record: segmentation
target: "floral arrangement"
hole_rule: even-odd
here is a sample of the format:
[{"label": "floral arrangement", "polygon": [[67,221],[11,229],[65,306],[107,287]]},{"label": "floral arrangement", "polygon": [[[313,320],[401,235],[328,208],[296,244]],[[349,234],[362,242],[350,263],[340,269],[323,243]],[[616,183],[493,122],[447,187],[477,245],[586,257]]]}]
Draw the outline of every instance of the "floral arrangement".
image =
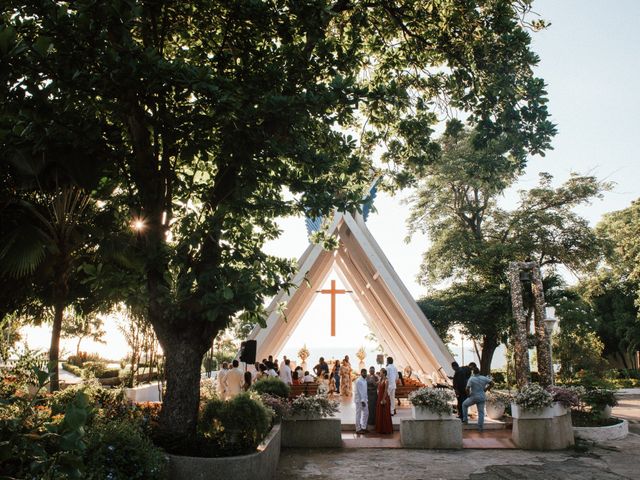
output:
[{"label": "floral arrangement", "polygon": [[525,386],[515,395],[514,400],[517,405],[525,410],[538,411],[551,406],[553,402],[553,394],[547,391],[538,384],[534,384],[533,383]]},{"label": "floral arrangement", "polygon": [[486,402],[491,404],[498,405],[505,405],[503,406],[509,405],[512,400],[513,400],[513,396],[508,392],[504,392],[491,390],[486,393]]},{"label": "floral arrangement", "polygon": [[298,351],[298,356],[301,360],[303,364],[309,356],[310,354],[306,344],[304,344],[302,348]]},{"label": "floral arrangement", "polygon": [[292,401],[290,414],[308,417],[317,416],[323,417],[334,416],[339,410],[339,402],[335,400],[331,400],[325,395],[308,396],[304,395],[300,395]]},{"label": "floral arrangement", "polygon": [[567,408],[580,406],[581,394],[583,390],[582,387],[568,387],[548,386],[547,391],[553,395],[553,401],[562,403]]},{"label": "floral arrangement", "polygon": [[272,410],[274,414],[274,418],[279,421],[284,417],[290,415],[292,409],[291,405],[289,401],[278,396],[270,395],[265,393],[260,396],[261,401],[264,405]]},{"label": "floral arrangement", "polygon": [[450,402],[453,402],[453,396],[450,392],[446,390],[424,387],[410,393],[408,399],[415,407],[422,407],[439,414],[444,415],[448,415],[452,414],[452,408]]},{"label": "floral arrangement", "polygon": [[361,361],[359,362],[363,362],[366,357],[366,352],[364,348],[364,347],[361,346],[359,350],[356,353],[356,357]]}]

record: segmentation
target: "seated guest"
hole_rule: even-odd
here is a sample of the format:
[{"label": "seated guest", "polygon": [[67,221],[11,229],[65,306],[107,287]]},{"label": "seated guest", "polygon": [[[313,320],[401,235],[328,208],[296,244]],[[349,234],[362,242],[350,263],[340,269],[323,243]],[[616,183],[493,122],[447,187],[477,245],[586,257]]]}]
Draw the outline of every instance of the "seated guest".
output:
[{"label": "seated guest", "polygon": [[298,370],[295,370],[292,375],[292,384],[294,385],[298,385],[302,384],[302,380],[300,379],[299,372]]},{"label": "seated guest", "polygon": [[275,370],[273,366],[273,364],[270,364],[266,372],[269,377],[278,377],[278,373]]},{"label": "seated guest", "polygon": [[311,382],[311,383],[315,382],[314,376],[310,375],[309,371],[305,371],[304,374],[303,381],[304,383],[308,383]]}]

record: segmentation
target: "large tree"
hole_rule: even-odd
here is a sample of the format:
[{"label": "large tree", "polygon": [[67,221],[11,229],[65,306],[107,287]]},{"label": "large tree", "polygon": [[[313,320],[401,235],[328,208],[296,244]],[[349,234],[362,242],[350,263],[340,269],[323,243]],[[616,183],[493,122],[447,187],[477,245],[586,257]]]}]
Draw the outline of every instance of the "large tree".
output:
[{"label": "large tree", "polygon": [[[17,163],[49,155],[102,174],[101,191],[112,185],[107,199],[130,213],[131,232],[144,266],[146,311],[166,355],[167,391],[161,417],[161,431],[176,440],[195,434],[201,359],[216,335],[241,311],[245,316],[259,312],[264,298],[284,286],[293,265],[262,253],[263,243],[279,234],[273,219],[281,215],[329,213],[333,208],[355,208],[372,176],[371,153],[383,145],[396,183],[401,184],[439,155],[439,147],[429,138],[441,107],[464,110],[481,125],[477,138],[479,146],[503,137],[516,152],[545,150],[553,129],[547,117],[544,83],[531,72],[537,58],[529,49],[531,23],[523,22],[532,2],[524,0],[425,1],[271,0],[163,1],[81,0],[74,2],[42,0],[7,2],[0,29],[1,87],[4,100],[0,120],[3,155]],[[66,141],[70,158],[65,159],[58,147]]]},{"label": "large tree", "polygon": [[[522,192],[516,209],[508,210],[500,207],[499,201],[505,189],[515,181],[522,169],[523,159],[508,150],[508,143],[497,141],[485,148],[475,148],[476,133],[452,122],[441,140],[443,155],[426,169],[415,196],[409,221],[410,231],[421,230],[428,234],[431,245],[424,255],[420,280],[433,291],[445,281],[454,284],[443,292],[429,294],[421,303],[440,326],[460,324],[464,332],[482,344],[481,371],[488,373],[495,349],[508,335],[512,323],[507,274],[509,262],[530,259],[551,273],[556,265],[563,265],[575,271],[583,271],[594,267],[599,258],[599,243],[595,234],[586,221],[574,212],[573,208],[597,198],[608,185],[591,176],[573,175],[560,187],[553,187],[551,175],[542,173],[538,187]],[[529,300],[528,316],[533,316],[533,302]],[[537,325],[542,319],[533,318]]]}]

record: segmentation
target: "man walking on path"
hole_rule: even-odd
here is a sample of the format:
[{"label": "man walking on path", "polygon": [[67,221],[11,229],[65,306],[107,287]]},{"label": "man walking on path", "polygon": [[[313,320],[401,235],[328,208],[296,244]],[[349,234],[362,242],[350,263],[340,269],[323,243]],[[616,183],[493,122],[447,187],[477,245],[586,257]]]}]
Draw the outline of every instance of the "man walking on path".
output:
[{"label": "man walking on path", "polygon": [[472,405],[477,405],[478,415],[478,431],[483,432],[484,422],[485,392],[489,390],[493,385],[493,381],[488,377],[479,374],[479,371],[476,366],[473,371],[473,375],[469,378],[466,389],[469,396],[462,404],[463,418],[462,423],[468,423],[468,408]]},{"label": "man walking on path", "polygon": [[366,378],[367,376],[367,369],[361,369],[361,376],[356,380],[355,385],[354,401],[356,408],[356,419],[355,423],[356,433],[360,434],[363,433],[368,433],[367,426],[369,412],[368,407],[367,384]]},{"label": "man walking on path", "polygon": [[387,361],[387,367],[386,365],[388,384],[388,394],[390,398],[390,406],[391,414],[394,415],[396,414],[396,401],[395,396],[396,388],[398,377],[398,371],[393,362],[393,358],[388,356]]}]

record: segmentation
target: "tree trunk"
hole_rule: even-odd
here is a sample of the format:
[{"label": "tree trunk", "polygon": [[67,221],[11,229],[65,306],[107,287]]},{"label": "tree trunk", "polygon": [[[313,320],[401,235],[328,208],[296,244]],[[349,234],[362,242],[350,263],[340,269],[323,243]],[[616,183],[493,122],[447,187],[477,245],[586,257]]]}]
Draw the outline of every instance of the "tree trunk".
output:
[{"label": "tree trunk", "polygon": [[498,342],[494,337],[484,336],[482,342],[482,353],[480,359],[480,373],[483,375],[489,375],[491,372],[491,365],[492,361],[495,351],[498,346]]},{"label": "tree trunk", "polygon": [[184,339],[176,339],[172,342],[163,342],[163,348],[165,355],[166,392],[161,412],[159,434],[161,440],[169,449],[174,451],[183,442],[191,440],[195,437],[200,395],[201,363],[206,349],[201,348],[200,342],[195,342]]},{"label": "tree trunk", "polygon": [[64,309],[64,305],[60,303],[56,303],[54,310],[53,328],[52,329],[51,343],[49,351],[49,370],[51,374],[50,379],[50,391],[53,392],[59,390],[59,370],[58,366],[59,362],[59,349],[63,317]]},{"label": "tree trunk", "polygon": [[509,266],[509,280],[511,288],[511,296],[513,316],[515,321],[515,332],[513,340],[514,354],[514,363],[517,386],[520,388],[529,383],[530,373],[527,334],[526,328],[527,322],[524,312],[523,304],[522,287],[520,280],[520,269],[528,264],[518,262],[511,262]]},{"label": "tree trunk", "polygon": [[553,372],[551,364],[550,341],[550,336],[547,332],[543,321],[545,313],[545,302],[540,268],[536,266],[532,268],[532,287],[534,298],[534,324],[536,335],[538,340],[536,348],[537,354],[537,366],[541,385],[545,387],[554,384]]}]

